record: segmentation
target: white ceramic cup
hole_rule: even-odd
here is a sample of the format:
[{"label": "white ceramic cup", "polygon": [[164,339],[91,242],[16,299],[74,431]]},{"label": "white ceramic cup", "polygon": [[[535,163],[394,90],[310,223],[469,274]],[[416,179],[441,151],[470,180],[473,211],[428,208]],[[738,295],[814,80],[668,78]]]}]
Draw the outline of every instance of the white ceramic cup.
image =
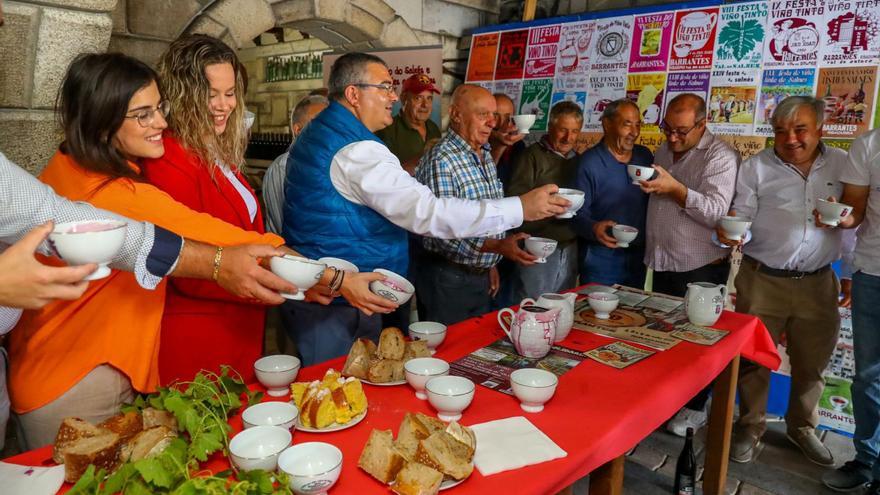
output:
[{"label": "white ceramic cup", "polygon": [[293,404],[289,402],[269,401],[256,404],[245,409],[242,414],[242,420],[245,429],[260,426],[276,426],[291,430],[294,426],[299,413],[298,408]]},{"label": "white ceramic cup", "polygon": [[738,241],[742,240],[743,237],[750,227],[752,222],[747,217],[731,216],[723,216],[720,221],[720,225],[726,237],[731,240]]},{"label": "white ceramic cup", "polygon": [[523,134],[528,134],[530,128],[534,125],[537,116],[533,114],[522,114],[513,116],[514,123],[517,129],[518,133]]},{"label": "white ceramic cup", "polygon": [[475,385],[470,379],[457,376],[448,375],[431,378],[425,385],[429,403],[438,411],[438,418],[447,422],[460,419],[464,410],[469,406],[473,399],[475,391]]},{"label": "white ceramic cup", "polygon": [[229,451],[232,462],[238,470],[246,471],[258,469],[269,471],[274,471],[277,467],[278,457],[291,443],[292,435],[289,430],[276,426],[257,426],[244,430],[235,435],[229,442]]},{"label": "white ceramic cup", "polygon": [[404,368],[406,380],[414,388],[416,397],[421,400],[426,400],[425,385],[431,379],[440,376],[447,375],[449,370],[449,364],[441,359],[424,357],[411,359],[404,364]]},{"label": "white ceramic cup", "polygon": [[603,292],[594,292],[588,295],[588,303],[595,313],[596,318],[601,319],[606,319],[610,318],[610,313],[616,309],[619,303],[619,297],[615,294]]},{"label": "white ceramic cup", "polygon": [[644,181],[651,180],[657,171],[651,166],[643,166],[632,164],[627,164],[627,173],[632,180],[632,184],[636,185],[640,185],[640,181]]},{"label": "white ceramic cup", "polygon": [[433,356],[437,348],[444,340],[447,333],[447,326],[439,322],[423,321],[411,323],[408,328],[410,336],[415,339],[426,341],[427,346]]},{"label": "white ceramic cup", "polygon": [[82,280],[90,281],[104,278],[110,274],[111,270],[108,265],[122,248],[125,238],[127,223],[120,221],[109,219],[60,223],[55,226],[49,236],[49,241],[64,261],[73,266],[94,263],[98,265],[97,269]]},{"label": "white ceramic cup", "polygon": [[546,402],[554,395],[558,382],[558,377],[554,374],[546,370],[534,368],[525,368],[514,371],[510,376],[510,381],[514,394],[520,401],[521,408],[526,412],[535,413],[542,411]]},{"label": "white ceramic cup", "polygon": [[851,206],[841,203],[835,202],[831,202],[825,199],[819,198],[816,201],[816,206],[820,216],[820,222],[823,224],[836,227],[841,221],[851,214],[852,210]]},{"label": "white ceramic cup", "polygon": [[638,237],[639,230],[634,227],[620,224],[612,226],[612,235],[617,241],[617,246],[621,248],[628,248],[630,243]]},{"label": "white ceramic cup", "polygon": [[404,304],[411,298],[415,291],[414,287],[406,278],[388,270],[382,269],[376,269],[373,271],[386,276],[385,280],[372,281],[369,286],[372,292],[400,305]]},{"label": "white ceramic cup", "polygon": [[277,397],[281,397],[290,393],[289,386],[295,380],[301,365],[299,358],[288,355],[270,355],[258,359],[254,364],[255,373],[260,383],[267,388],[267,392],[270,396]]},{"label": "white ceramic cup", "polygon": [[326,264],[329,267],[333,267],[343,271],[358,273],[359,271],[358,267],[352,263],[346,260],[338,258],[330,257],[323,257],[318,259],[318,262]]},{"label": "white ceramic cup", "polygon": [[306,258],[288,255],[281,257],[272,257],[270,261],[270,267],[272,272],[287,281],[295,285],[299,291],[295,294],[281,293],[282,297],[293,300],[303,300],[305,297],[305,292],[317,283],[321,278],[326,267],[326,264]]},{"label": "white ceramic cup", "polygon": [[560,188],[557,194],[563,197],[571,202],[571,205],[567,209],[565,213],[556,216],[556,218],[563,219],[574,217],[576,213],[583,205],[585,201],[585,193],[582,191],[574,189]]},{"label": "white ceramic cup", "polygon": [[278,469],[288,475],[290,488],[296,495],[324,495],[334,486],[340,475],[343,463],[343,455],[340,449],[328,443],[320,442],[307,442],[291,446],[282,452],[278,460]]},{"label": "white ceramic cup", "polygon": [[546,258],[552,254],[556,249],[558,244],[556,240],[539,237],[530,237],[524,240],[526,251],[537,257],[536,263],[547,263]]}]

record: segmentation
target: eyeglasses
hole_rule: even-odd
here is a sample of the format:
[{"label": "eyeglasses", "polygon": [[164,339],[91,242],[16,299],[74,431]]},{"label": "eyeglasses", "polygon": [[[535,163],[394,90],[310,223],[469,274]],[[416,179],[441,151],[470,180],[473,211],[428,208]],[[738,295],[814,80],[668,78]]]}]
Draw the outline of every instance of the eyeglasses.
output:
[{"label": "eyeglasses", "polygon": [[354,86],[364,88],[370,87],[379,89],[389,94],[394,94],[394,86],[390,83],[373,84],[363,83],[356,83],[352,85]]},{"label": "eyeglasses", "polygon": [[155,121],[155,112],[160,112],[163,118],[167,117],[170,113],[171,106],[170,101],[165,100],[160,102],[155,109],[148,108],[137,110],[134,115],[126,115],[125,118],[136,119],[139,125],[145,128],[150,126]]},{"label": "eyeglasses", "polygon": [[691,127],[685,130],[671,129],[668,124],[664,120],[660,123],[659,127],[662,132],[668,136],[673,135],[679,138],[683,138],[702,123],[704,119],[700,119]]}]

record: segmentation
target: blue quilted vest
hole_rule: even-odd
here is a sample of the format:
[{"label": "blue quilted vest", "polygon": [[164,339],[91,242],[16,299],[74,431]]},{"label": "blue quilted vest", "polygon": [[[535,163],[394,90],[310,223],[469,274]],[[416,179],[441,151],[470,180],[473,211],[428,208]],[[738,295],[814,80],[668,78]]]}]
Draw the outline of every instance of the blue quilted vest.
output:
[{"label": "blue quilted vest", "polygon": [[331,102],[305,129],[297,139],[288,157],[285,184],[285,196],[283,236],[287,244],[308,258],[315,259],[326,256],[341,258],[352,262],[363,272],[383,267],[406,277],[408,264],[408,244],[406,231],[395,225],[371,208],[351,202],[338,193],[330,180],[330,168],[332,159],[340,149],[354,142],[370,140],[383,143],[348,110],[337,102]]}]

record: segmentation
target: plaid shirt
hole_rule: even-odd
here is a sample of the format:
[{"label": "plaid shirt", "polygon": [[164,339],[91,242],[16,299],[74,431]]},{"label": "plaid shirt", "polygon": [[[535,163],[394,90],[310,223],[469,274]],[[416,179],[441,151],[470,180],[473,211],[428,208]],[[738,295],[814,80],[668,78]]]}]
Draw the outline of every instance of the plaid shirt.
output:
[{"label": "plaid shirt", "polygon": [[[438,197],[451,197],[474,200],[503,198],[503,187],[498,177],[496,167],[491,157],[487,144],[481,149],[482,163],[480,158],[460,135],[450,129],[446,134],[421,160],[416,172],[416,179],[427,186]],[[454,262],[478,268],[490,268],[499,262],[502,256],[492,253],[484,253],[480,251],[486,237],[446,240],[424,237],[423,244],[427,250],[445,257]],[[504,233],[491,236],[491,238],[501,239],[505,237]]]}]

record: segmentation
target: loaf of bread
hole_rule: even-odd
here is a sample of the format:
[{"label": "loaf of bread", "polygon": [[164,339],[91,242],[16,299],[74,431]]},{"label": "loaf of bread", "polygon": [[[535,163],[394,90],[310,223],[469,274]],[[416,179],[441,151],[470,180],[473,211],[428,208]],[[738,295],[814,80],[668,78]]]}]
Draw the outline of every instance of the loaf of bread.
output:
[{"label": "loaf of bread", "polygon": [[431,353],[426,341],[419,340],[405,342],[405,349],[403,361],[405,362],[415,358],[426,357],[430,357]]},{"label": "loaf of bread", "polygon": [[63,452],[63,461],[65,468],[65,481],[69,483],[76,483],[85,472],[90,464],[95,465],[96,469],[104,469],[108,472],[112,472],[119,466],[119,458],[120,442],[118,434],[104,430],[103,434],[86,438],[82,438],[67,447]]},{"label": "loaf of bread", "polygon": [[446,426],[443,422],[435,418],[427,416],[421,413],[407,413],[400,425],[398,432],[396,443],[399,451],[409,460],[413,460],[420,441],[426,439],[434,432],[443,430]]},{"label": "loaf of bread", "polygon": [[170,412],[149,407],[142,410],[142,417],[143,429],[146,430],[158,426],[164,426],[175,432],[179,431],[178,423],[176,417]]},{"label": "loaf of bread", "polygon": [[379,344],[376,353],[376,357],[380,359],[399,360],[403,360],[405,351],[405,347],[406,341],[403,333],[399,328],[393,327],[389,327],[382,330],[380,335]]},{"label": "loaf of bread", "polygon": [[400,495],[438,495],[443,478],[443,474],[432,468],[416,462],[409,462],[398,472],[394,482],[391,486],[392,491]]},{"label": "loaf of bread", "polygon": [[391,359],[378,359],[371,362],[367,375],[367,380],[374,383],[385,383],[404,380],[405,378],[403,361]]},{"label": "loaf of bread", "polygon": [[130,412],[119,414],[110,418],[98,424],[98,428],[103,428],[118,434],[120,442],[124,443],[135,436],[143,430],[143,420],[141,415],[131,410]]},{"label": "loaf of bread", "polygon": [[176,432],[165,426],[155,426],[155,427],[144,430],[139,433],[121,447],[120,452],[120,462],[124,462],[128,461],[133,462],[146,458],[152,457],[164,451],[171,442],[177,436]]},{"label": "loaf of bread", "polygon": [[344,375],[356,377],[362,379],[367,379],[367,375],[371,362],[376,351],[376,344],[368,339],[360,338],[355,341],[351,348],[342,371]]},{"label": "loaf of bread", "polygon": [[56,435],[53,448],[53,460],[59,464],[64,463],[63,452],[70,446],[83,439],[106,434],[107,431],[79,418],[71,417],[63,420]]},{"label": "loaf of bread", "polygon": [[445,431],[436,431],[426,439],[420,441],[415,456],[415,461],[422,463],[439,471],[457,480],[465,479],[470,475],[473,469],[473,465],[470,461],[470,454],[467,446]]},{"label": "loaf of bread", "polygon": [[395,448],[391,430],[373,430],[359,458],[358,466],[378,480],[386,484],[394,480],[398,473],[404,465],[405,459]]}]

